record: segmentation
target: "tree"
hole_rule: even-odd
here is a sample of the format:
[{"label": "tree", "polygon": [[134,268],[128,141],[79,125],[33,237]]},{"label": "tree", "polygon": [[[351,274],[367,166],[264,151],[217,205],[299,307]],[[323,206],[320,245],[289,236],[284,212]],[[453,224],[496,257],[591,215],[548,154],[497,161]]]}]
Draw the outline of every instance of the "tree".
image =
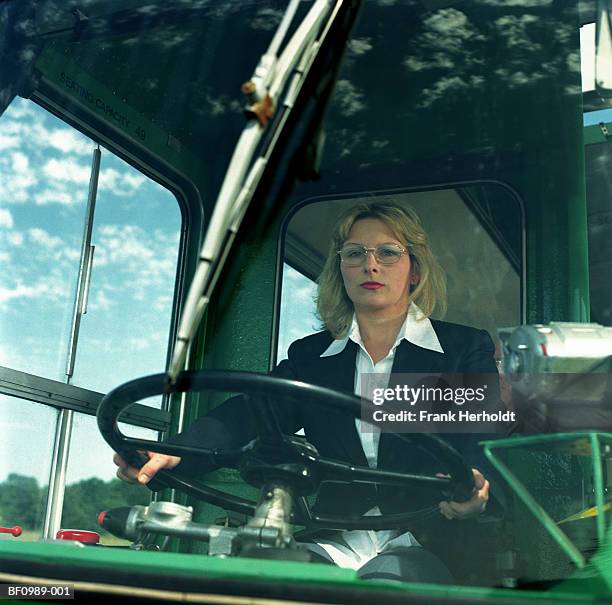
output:
[{"label": "tree", "polygon": [[4,482],[0,483],[0,523],[7,526],[19,525],[26,529],[34,529],[42,525],[42,517],[45,498],[47,490],[40,488],[35,478],[11,473]]},{"label": "tree", "polygon": [[131,506],[137,504],[147,505],[150,500],[150,491],[139,485],[131,484],[115,479],[105,482],[96,478],[90,478],[73,484],[66,487],[62,520],[62,527],[98,531],[97,518],[101,511],[121,506]]},{"label": "tree", "polygon": [[[151,492],[142,486],[128,483],[115,479],[106,482],[97,478],[89,478],[67,486],[65,492],[62,520],[62,527],[98,531],[97,518],[101,511],[121,506],[131,506],[137,504],[149,504]],[[47,486],[40,487],[35,478],[12,473],[0,485],[0,525],[8,526],[19,525],[25,529],[33,530],[41,527],[45,501],[48,490]]]}]

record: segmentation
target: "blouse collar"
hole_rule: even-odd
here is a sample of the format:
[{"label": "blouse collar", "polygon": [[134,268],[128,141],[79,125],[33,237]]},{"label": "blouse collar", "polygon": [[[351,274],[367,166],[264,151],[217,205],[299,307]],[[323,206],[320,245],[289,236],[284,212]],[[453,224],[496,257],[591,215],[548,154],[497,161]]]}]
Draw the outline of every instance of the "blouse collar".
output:
[{"label": "blouse collar", "polygon": [[[404,339],[420,347],[441,353],[444,353],[430,319],[426,317],[418,306],[413,301],[410,305],[406,318],[400,329],[395,343],[393,349],[397,347],[400,343]],[[343,338],[334,340],[329,346],[319,357],[326,357],[336,355],[342,352],[345,348],[349,340],[351,340],[361,346],[363,346],[358,324],[354,315],[348,335]]]}]

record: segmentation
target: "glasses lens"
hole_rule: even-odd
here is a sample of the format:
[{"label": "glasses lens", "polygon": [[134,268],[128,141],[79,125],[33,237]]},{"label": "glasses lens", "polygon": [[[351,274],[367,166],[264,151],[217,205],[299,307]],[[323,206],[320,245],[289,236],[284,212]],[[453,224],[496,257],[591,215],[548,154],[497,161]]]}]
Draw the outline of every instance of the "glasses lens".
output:
[{"label": "glasses lens", "polygon": [[402,255],[402,251],[399,246],[391,245],[381,245],[376,248],[375,256],[378,261],[382,264],[391,264],[395,263],[399,261]]},{"label": "glasses lens", "polygon": [[349,266],[355,266],[360,265],[364,261],[365,257],[365,251],[363,247],[357,246],[347,246],[341,250],[340,255],[342,262]]}]

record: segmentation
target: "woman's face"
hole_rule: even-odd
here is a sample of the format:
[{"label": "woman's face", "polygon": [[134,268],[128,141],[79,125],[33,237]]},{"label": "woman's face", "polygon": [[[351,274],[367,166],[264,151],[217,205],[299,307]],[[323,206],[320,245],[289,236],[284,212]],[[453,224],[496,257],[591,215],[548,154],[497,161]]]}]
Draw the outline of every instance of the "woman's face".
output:
[{"label": "woman's face", "polygon": [[[407,312],[411,279],[411,264],[409,254],[403,254],[398,262],[390,265],[380,264],[375,258],[373,253],[369,252],[363,264],[353,268],[341,262],[341,271],[346,292],[353,304],[357,313],[369,313],[381,317],[393,317]],[[355,222],[344,245],[355,244],[371,248],[384,244],[396,244],[404,248],[404,244],[397,239],[388,225],[379,219],[367,218]]]}]

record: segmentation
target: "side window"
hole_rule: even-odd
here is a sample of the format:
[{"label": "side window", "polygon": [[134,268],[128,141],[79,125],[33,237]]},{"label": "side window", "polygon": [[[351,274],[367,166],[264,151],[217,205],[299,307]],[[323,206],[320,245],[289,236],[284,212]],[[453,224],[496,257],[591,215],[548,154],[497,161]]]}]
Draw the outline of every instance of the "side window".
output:
[{"label": "side window", "polygon": [[[31,102],[16,98],[0,119],[0,258],[3,268],[0,278],[0,419],[6,436],[0,468],[0,525],[24,525],[26,538],[52,537],[59,526],[96,529],[95,507],[149,501],[149,491],[117,480],[110,450],[98,433],[94,415],[97,403],[105,392],[131,378],[165,370],[182,225],[181,211],[174,195],[112,153]],[[160,415],[161,400],[150,400],[151,420],[145,407],[142,420],[124,430],[130,434],[154,439],[165,426]],[[32,503],[15,510],[8,503],[16,484],[27,483]]]},{"label": "side window", "polygon": [[388,201],[413,208],[419,216],[429,237],[431,246],[446,275],[448,290],[448,311],[444,320],[486,329],[495,340],[498,328],[520,324],[522,317],[522,213],[517,199],[504,186],[491,184],[475,185],[452,189],[375,195],[371,194],[340,200],[313,201],[299,208],[291,217],[286,226],[284,252],[285,265],[282,278],[279,320],[278,361],[284,357],[290,343],[299,338],[322,329],[315,315],[316,281],[328,254],[334,224],[341,213],[357,202]]},{"label": "side window", "polygon": [[291,343],[320,329],[320,322],[316,316],[316,305],[315,300],[317,289],[315,281],[285,262],[283,269],[280,313],[279,322],[279,338],[277,350],[277,362],[287,358],[289,347]]},{"label": "side window", "polygon": [[0,363],[10,368],[56,380],[64,381],[75,288],[77,283],[93,143],[32,103],[16,99],[0,118],[0,254],[3,270],[0,276],[1,334]]},{"label": "side window", "polygon": [[[22,539],[38,540],[42,536],[44,515],[53,454],[55,428],[58,417],[58,410],[52,407],[0,394],[0,424],[2,435],[0,442],[0,526],[10,527],[21,526],[23,530]],[[5,534],[0,534],[0,540],[10,538]]]},{"label": "side window", "polygon": [[112,154],[103,152],[92,237],[94,252],[87,314],[82,318],[78,347],[78,354],[72,383],[85,388],[104,392],[121,383],[141,375],[162,371],[165,366],[172,307],[181,222],[178,204],[172,194]]}]

